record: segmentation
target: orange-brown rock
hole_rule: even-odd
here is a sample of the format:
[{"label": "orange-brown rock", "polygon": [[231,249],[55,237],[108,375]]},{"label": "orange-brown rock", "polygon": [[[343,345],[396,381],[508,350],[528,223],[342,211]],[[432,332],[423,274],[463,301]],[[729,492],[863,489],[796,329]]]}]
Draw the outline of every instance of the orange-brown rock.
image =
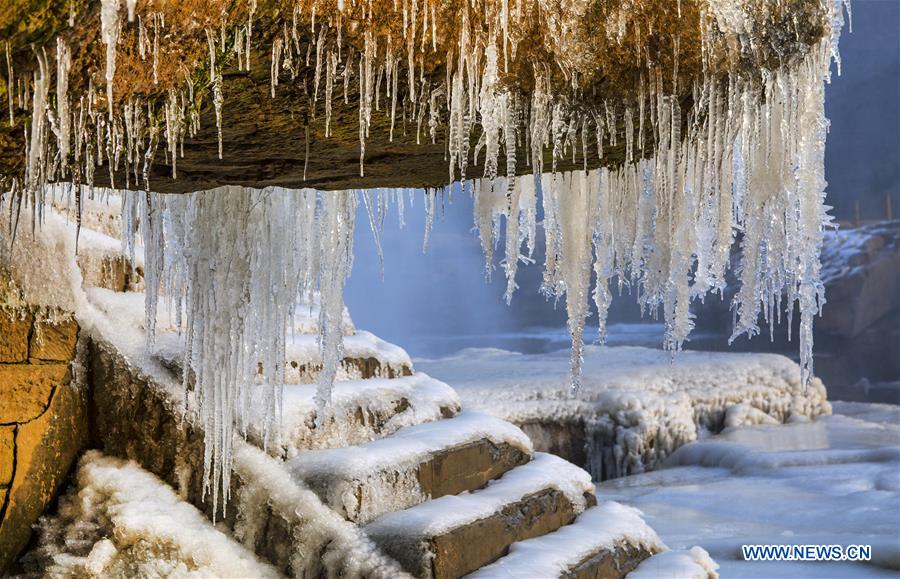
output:
[{"label": "orange-brown rock", "polygon": [[64,364],[16,364],[14,365],[0,365],[0,424],[24,423],[33,420],[43,414],[49,404],[54,389],[68,381],[68,366]]},{"label": "orange-brown rock", "polygon": [[12,481],[8,488],[8,498],[0,514],[0,570],[5,569],[29,541],[32,526],[54,498],[77,456],[87,443],[87,409],[85,392],[69,384],[63,384],[56,388],[46,412],[35,419],[16,427],[15,449],[16,457]]},{"label": "orange-brown rock", "polygon": [[[12,479],[14,466],[15,436],[15,427],[11,425],[0,427],[0,486],[8,485]],[[0,500],[0,505],[2,505],[3,500]]]},{"label": "orange-brown rock", "polygon": [[45,361],[70,361],[74,356],[78,330],[77,324],[73,319],[56,323],[41,321],[37,322],[30,341],[30,358]]},{"label": "orange-brown rock", "polygon": [[28,357],[28,343],[32,320],[31,314],[18,312],[10,309],[0,309],[0,363],[13,363],[26,361]]}]

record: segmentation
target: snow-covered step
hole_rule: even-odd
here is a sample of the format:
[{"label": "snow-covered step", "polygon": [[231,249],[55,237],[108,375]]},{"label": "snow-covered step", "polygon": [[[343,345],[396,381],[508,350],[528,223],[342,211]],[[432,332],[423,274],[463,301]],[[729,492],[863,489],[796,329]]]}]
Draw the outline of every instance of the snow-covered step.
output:
[{"label": "snow-covered step", "polygon": [[471,574],[470,579],[490,579],[576,577],[600,577],[609,579],[623,577],[652,555],[666,548],[654,530],[647,525],[637,509],[611,501],[607,501],[584,512],[572,524],[546,535],[512,544],[507,555]]},{"label": "snow-covered step", "polygon": [[[369,332],[354,329],[348,315],[344,315],[344,354],[336,377],[338,381],[346,380],[376,378],[394,378],[412,375],[412,363],[408,354],[403,348],[385,341]],[[290,384],[306,384],[315,383],[322,368],[322,360],[317,341],[318,334],[304,332],[318,328],[308,317],[298,313],[295,317],[294,332],[287,335],[285,359],[285,383]],[[87,293],[90,302],[101,311],[119,323],[143,332],[145,323],[144,292],[119,293],[98,288],[90,288]],[[177,317],[165,308],[162,300],[157,312],[154,356],[180,379],[182,370],[184,346],[184,337],[179,331],[176,323]],[[308,314],[308,307],[300,306],[300,313]]]},{"label": "snow-covered step", "polygon": [[135,255],[134,265],[127,255],[123,254],[121,241],[87,227],[81,227],[79,234],[76,261],[82,277],[82,287],[87,288],[105,288],[116,292],[135,291],[142,291],[144,286],[143,279],[143,260],[141,255]]},{"label": "snow-covered step", "polygon": [[410,573],[417,577],[442,579],[460,577],[496,560],[504,555],[511,544],[550,533],[569,523],[595,503],[591,478],[587,472],[553,455],[536,453],[532,461],[508,472],[481,490],[435,499],[405,510],[385,515],[365,527],[365,532]]},{"label": "snow-covered step", "polygon": [[[389,379],[354,380],[335,383],[329,407],[321,424],[316,425],[317,409],[315,401],[316,386],[311,384],[289,384],[284,387],[281,420],[274,433],[270,433],[267,448],[270,454],[286,458],[293,458],[305,450],[314,449],[336,448],[365,443],[393,434],[402,428],[453,417],[461,410],[458,394],[447,385],[422,373],[417,373],[411,376]],[[249,437],[262,447],[264,418],[262,414],[264,405],[252,405],[253,412],[260,414],[251,416]]]},{"label": "snow-covered step", "polygon": [[[412,361],[404,349],[388,342],[367,331],[356,330],[352,335],[345,335],[343,340],[344,356],[337,375],[337,380],[380,378],[393,378],[412,375]],[[315,383],[322,366],[317,334],[298,334],[288,337],[286,352],[285,384],[308,384]]]},{"label": "snow-covered step", "polygon": [[672,577],[680,579],[717,579],[719,576],[717,572],[719,566],[702,547],[696,546],[689,549],[670,550],[661,552],[646,559],[632,572],[628,574],[628,579],[655,579],[661,577]]},{"label": "snow-covered step", "polygon": [[324,502],[348,519],[361,524],[367,523],[386,513],[405,509],[429,499],[477,489],[511,469],[529,461],[532,455],[532,444],[523,432],[512,424],[490,416],[464,410],[453,418],[403,428],[392,435],[364,444],[337,449],[304,451],[286,463],[291,472],[319,495]]}]

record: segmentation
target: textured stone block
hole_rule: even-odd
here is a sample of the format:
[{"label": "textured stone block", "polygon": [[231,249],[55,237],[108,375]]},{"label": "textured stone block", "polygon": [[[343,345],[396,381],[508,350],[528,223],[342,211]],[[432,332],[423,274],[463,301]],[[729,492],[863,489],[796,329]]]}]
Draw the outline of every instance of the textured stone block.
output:
[{"label": "textured stone block", "polygon": [[28,357],[29,334],[32,322],[32,314],[24,314],[24,316],[19,312],[4,309],[0,309],[0,363],[13,363],[26,361]]},{"label": "textured stone block", "polygon": [[[13,474],[15,443],[14,445],[15,437],[14,426],[4,426],[0,428],[0,485],[8,485],[12,479]],[[0,505],[2,505],[3,500],[0,500]]]},{"label": "textured stone block", "polygon": [[53,389],[68,380],[68,366],[64,364],[16,364],[14,365],[0,365],[0,424],[23,423],[33,420],[44,413],[48,405]]},{"label": "textured stone block", "polygon": [[568,571],[564,576],[568,579],[623,579],[644,560],[654,554],[645,548],[627,544],[622,544],[613,549],[603,549],[586,558]]},{"label": "textured stone block", "polygon": [[[503,506],[489,516],[469,521],[459,526],[433,534],[427,531],[424,537],[415,531],[404,528],[401,522],[395,533],[380,534],[376,532],[373,539],[402,565],[406,571],[417,577],[433,579],[448,579],[460,577],[476,570],[507,554],[510,544],[551,533],[572,522],[579,512],[565,494],[554,488],[548,488],[523,497]],[[595,501],[591,495],[589,505]]]},{"label": "textured stone block", "polygon": [[28,542],[31,535],[32,526],[52,501],[77,457],[87,443],[87,408],[85,392],[67,384],[57,387],[47,410],[37,419],[18,427],[16,438],[16,463],[12,481],[7,491],[9,495],[5,510],[0,521],[0,575],[19,554]]},{"label": "textured stone block", "polygon": [[74,356],[78,330],[78,325],[73,319],[55,324],[47,322],[39,322],[35,325],[35,329],[32,333],[30,347],[30,358],[45,361],[70,361]]}]

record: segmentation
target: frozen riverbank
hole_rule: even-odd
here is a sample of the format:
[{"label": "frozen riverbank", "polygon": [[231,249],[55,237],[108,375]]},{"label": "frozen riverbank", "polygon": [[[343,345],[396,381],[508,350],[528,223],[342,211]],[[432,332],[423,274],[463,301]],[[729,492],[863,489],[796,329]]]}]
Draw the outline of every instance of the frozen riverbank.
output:
[{"label": "frozen riverbank", "polygon": [[673,357],[661,350],[633,347],[610,348],[589,346],[585,348],[583,390],[574,398],[569,389],[569,352],[565,350],[544,354],[525,354],[495,349],[467,349],[447,358],[415,360],[415,368],[451,385],[459,394],[464,406],[499,416],[520,426],[533,440],[537,449],[557,454],[586,467],[597,481],[651,470],[682,445],[722,430],[726,426],[806,420],[831,412],[822,383],[816,379],[807,388],[801,385],[798,365],[783,355],[685,352]]},{"label": "frozen riverbank", "polygon": [[[720,567],[722,577],[897,577],[900,561],[900,408],[870,404],[835,403],[833,416],[824,416],[811,423],[734,428],[679,449],[659,471],[621,478],[597,485],[598,500],[614,500],[642,509],[646,520],[670,548],[680,549],[698,545],[706,549]],[[871,563],[745,562],[739,548],[744,544],[871,544]]]}]

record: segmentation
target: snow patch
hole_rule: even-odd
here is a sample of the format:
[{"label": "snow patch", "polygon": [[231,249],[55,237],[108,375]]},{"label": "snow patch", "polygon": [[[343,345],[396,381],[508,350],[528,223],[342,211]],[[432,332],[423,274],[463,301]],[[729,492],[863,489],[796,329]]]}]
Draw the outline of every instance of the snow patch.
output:
[{"label": "snow patch", "polygon": [[657,579],[663,577],[683,579],[715,579],[719,577],[717,570],[719,566],[702,547],[695,546],[687,550],[670,550],[655,555],[645,560],[633,571],[627,575],[627,579]]}]

